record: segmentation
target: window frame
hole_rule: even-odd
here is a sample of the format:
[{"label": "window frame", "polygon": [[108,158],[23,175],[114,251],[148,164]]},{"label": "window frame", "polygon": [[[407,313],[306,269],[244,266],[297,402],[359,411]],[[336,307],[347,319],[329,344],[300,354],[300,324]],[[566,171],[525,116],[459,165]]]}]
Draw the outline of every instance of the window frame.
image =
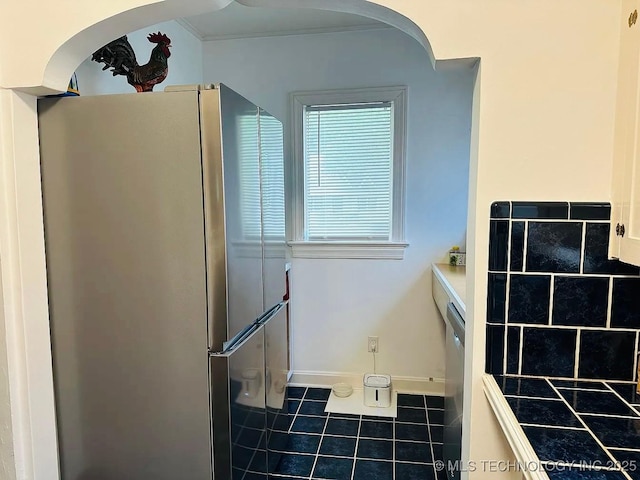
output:
[{"label": "window frame", "polygon": [[[405,240],[406,131],[407,115],[407,86],[391,86],[350,89],[296,92],[290,93],[292,158],[291,165],[291,197],[292,241],[288,242],[292,249],[292,257],[315,258],[364,258],[403,259],[405,249],[408,245]],[[392,216],[391,239],[386,241],[305,240],[304,235],[305,223],[304,166],[304,108],[309,105],[329,105],[374,102],[391,102],[393,111],[392,192]]]}]

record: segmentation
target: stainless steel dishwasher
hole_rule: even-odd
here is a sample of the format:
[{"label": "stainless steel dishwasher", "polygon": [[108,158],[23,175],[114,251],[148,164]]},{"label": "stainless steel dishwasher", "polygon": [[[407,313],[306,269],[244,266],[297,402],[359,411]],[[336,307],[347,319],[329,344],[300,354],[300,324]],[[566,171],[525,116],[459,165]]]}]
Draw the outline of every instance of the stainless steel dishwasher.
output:
[{"label": "stainless steel dishwasher", "polygon": [[448,478],[458,480],[460,476],[461,464],[461,448],[463,401],[464,369],[464,355],[465,323],[462,317],[453,304],[449,303],[447,307],[446,330],[446,355],[444,433],[443,455]]}]

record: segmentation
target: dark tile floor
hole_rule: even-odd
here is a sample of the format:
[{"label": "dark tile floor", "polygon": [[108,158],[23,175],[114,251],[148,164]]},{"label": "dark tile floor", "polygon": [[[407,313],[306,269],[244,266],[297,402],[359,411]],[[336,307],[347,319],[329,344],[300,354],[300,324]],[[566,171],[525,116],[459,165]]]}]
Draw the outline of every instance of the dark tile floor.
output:
[{"label": "dark tile floor", "polygon": [[369,417],[360,415],[326,414],[324,410],[330,391],[325,389],[289,387],[289,406],[293,419],[286,451],[282,452],[275,476],[281,479],[382,480],[431,480],[447,478],[443,472],[437,472],[434,466],[434,460],[442,460],[443,426],[443,397],[398,394],[398,418]]}]

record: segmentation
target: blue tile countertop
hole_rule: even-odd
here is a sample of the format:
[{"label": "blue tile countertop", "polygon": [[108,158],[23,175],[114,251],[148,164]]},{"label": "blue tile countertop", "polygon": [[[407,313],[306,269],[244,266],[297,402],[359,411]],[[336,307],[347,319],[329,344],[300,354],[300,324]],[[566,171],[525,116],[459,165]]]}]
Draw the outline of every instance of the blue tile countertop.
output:
[{"label": "blue tile countertop", "polygon": [[576,381],[516,376],[485,375],[484,380],[485,393],[523,470],[524,477],[530,479],[579,480],[640,480],[640,396],[636,392],[636,385],[631,383],[582,380]]}]

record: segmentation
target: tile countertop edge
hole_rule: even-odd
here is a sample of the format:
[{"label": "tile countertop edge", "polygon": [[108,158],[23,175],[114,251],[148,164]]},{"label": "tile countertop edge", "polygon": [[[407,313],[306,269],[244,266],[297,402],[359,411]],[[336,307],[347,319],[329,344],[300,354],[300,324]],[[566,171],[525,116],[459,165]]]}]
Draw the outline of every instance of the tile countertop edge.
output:
[{"label": "tile countertop edge", "polygon": [[465,303],[466,291],[466,268],[462,266],[451,266],[447,264],[439,263],[434,263],[432,266],[433,271],[449,295],[454,305],[460,314],[465,318],[466,316],[466,307]]},{"label": "tile countertop edge", "polygon": [[[539,459],[507,402],[505,397],[492,375],[488,374],[484,374],[482,378],[483,382],[483,389],[486,396],[507,440],[513,451],[517,460],[523,467],[521,472],[526,480],[549,480],[549,477],[543,469]],[[523,468],[529,464],[532,468]]]}]

